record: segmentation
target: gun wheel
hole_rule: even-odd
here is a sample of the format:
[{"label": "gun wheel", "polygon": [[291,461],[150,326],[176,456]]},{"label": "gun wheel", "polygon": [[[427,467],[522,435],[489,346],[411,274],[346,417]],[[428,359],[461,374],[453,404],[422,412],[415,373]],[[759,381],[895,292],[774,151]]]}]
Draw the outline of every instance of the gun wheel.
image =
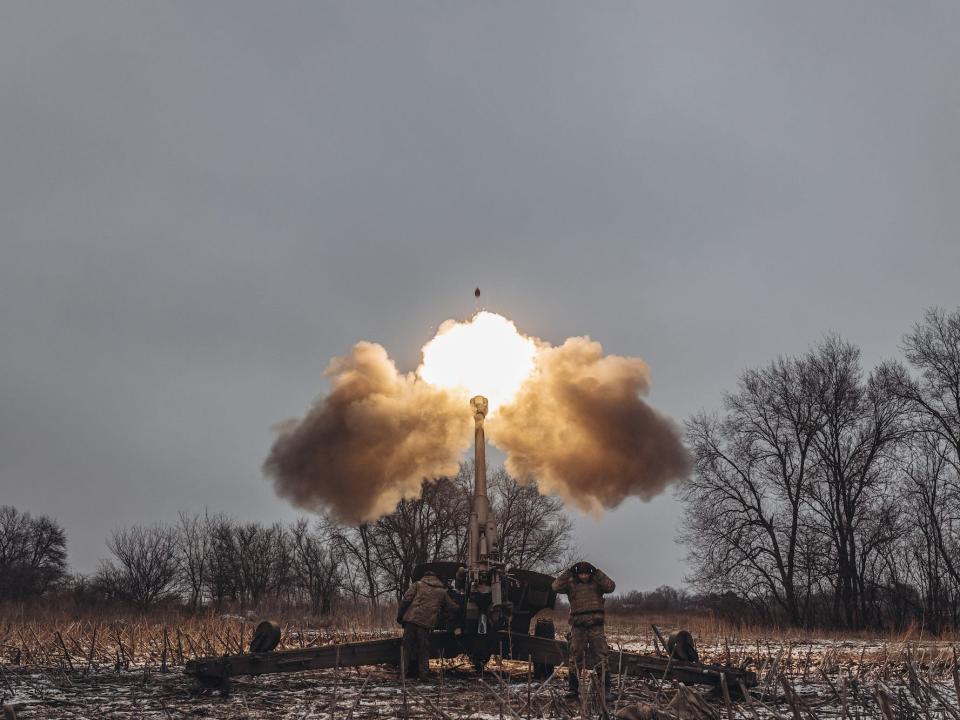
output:
[{"label": "gun wheel", "polygon": [[490,657],[489,653],[486,654],[478,655],[479,654],[471,655],[470,658],[477,673],[482,673]]},{"label": "gun wheel", "polygon": [[[533,636],[540,637],[551,639],[555,639],[556,634],[553,619],[542,617],[537,619],[534,629]],[[555,665],[547,663],[534,663],[534,673],[536,678],[545,680],[552,675]]]},{"label": "gun wheel", "polygon": [[281,638],[281,628],[278,622],[270,620],[264,620],[257,625],[250,643],[250,652],[255,653],[269,652],[275,649],[279,645]]}]

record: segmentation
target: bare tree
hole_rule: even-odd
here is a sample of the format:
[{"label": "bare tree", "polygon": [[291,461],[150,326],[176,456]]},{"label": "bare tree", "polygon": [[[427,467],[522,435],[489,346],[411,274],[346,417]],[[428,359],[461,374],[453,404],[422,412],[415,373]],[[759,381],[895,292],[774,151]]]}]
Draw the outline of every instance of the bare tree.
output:
[{"label": "bare tree", "polygon": [[311,610],[314,614],[325,614],[331,611],[334,599],[342,583],[341,563],[334,553],[334,544],[330,542],[329,525],[321,520],[317,524],[317,531],[311,531],[307,519],[301,518],[291,526],[290,532],[293,554],[293,566],[295,575],[299,584],[309,595]]},{"label": "bare tree", "polygon": [[703,589],[714,592],[735,591],[763,602],[770,597],[795,625],[805,621],[799,574],[804,541],[810,543],[810,534],[804,534],[804,512],[813,459],[814,440],[823,423],[814,374],[807,359],[780,359],[762,369],[745,371],[740,377],[738,391],[724,396],[724,417],[699,414],[687,422],[687,434],[695,459],[695,476],[678,490],[686,509],[682,539],[686,541],[694,570],[691,579]]},{"label": "bare tree", "polygon": [[209,547],[209,564],[205,581],[209,597],[218,608],[227,600],[240,600],[241,582],[240,554],[237,546],[233,520],[224,516],[214,516],[210,521],[207,528]]},{"label": "bare tree", "polygon": [[175,595],[177,575],[177,539],[175,529],[156,524],[149,526],[137,525],[113,532],[107,543],[108,548],[113,556],[113,561],[104,561],[98,573],[99,582],[117,598],[131,603],[144,610]]},{"label": "bare tree", "polygon": [[42,594],[54,587],[66,576],[66,536],[62,527],[49,517],[43,516],[33,518],[27,513],[21,513],[11,506],[0,506],[0,577],[3,581],[0,585],[0,598],[24,598]]},{"label": "bare tree", "polygon": [[902,348],[909,364],[918,374],[912,377],[906,367],[897,362],[886,363],[881,369],[880,377],[888,391],[903,401],[910,416],[912,433],[911,450],[904,465],[906,481],[916,523],[914,535],[916,546],[912,549],[915,566],[923,571],[918,580],[924,589],[925,616],[936,626],[943,615],[949,613],[955,624],[958,620],[957,598],[960,593],[960,565],[956,559],[960,550],[960,531],[956,520],[960,515],[960,308],[951,312],[932,307],[903,339]]},{"label": "bare tree", "polygon": [[207,515],[191,515],[181,512],[178,517],[177,532],[177,558],[181,580],[187,595],[189,607],[194,610],[199,606],[204,588],[207,582],[207,574],[210,568],[212,539],[211,535],[212,519]]},{"label": "bare tree", "polygon": [[883,368],[882,378],[890,392],[907,403],[907,408],[916,415],[918,429],[935,436],[945,443],[949,451],[945,458],[952,467],[955,474],[960,474],[960,308],[951,313],[934,307],[926,312],[923,319],[904,337],[902,346],[908,361],[920,373],[918,378],[911,377],[900,363],[888,363]]},{"label": "bare tree", "polygon": [[835,555],[837,585],[834,604],[835,617],[849,627],[861,627],[870,620],[870,581],[877,559],[875,555],[882,545],[895,537],[896,530],[889,522],[894,515],[888,488],[895,473],[893,451],[906,434],[902,402],[873,374],[864,382],[858,347],[836,337],[829,337],[807,355],[817,379],[818,390],[817,401],[823,419],[814,439],[818,466],[817,481],[812,484],[811,503]]},{"label": "bare tree", "polygon": [[853,628],[880,622],[881,609],[899,575],[891,564],[901,533],[901,519],[894,504],[898,451],[909,430],[904,420],[904,401],[889,391],[880,371],[864,379],[858,347],[832,336],[798,359],[781,359],[762,369],[743,372],[737,392],[725,395],[723,416],[699,414],[687,422],[688,439],[695,457],[695,476],[677,491],[686,508],[681,539],[686,542],[694,571],[690,578],[702,589],[714,593],[734,592],[761,608],[771,601],[793,624],[811,623],[814,600],[825,593],[832,597],[832,620]]},{"label": "bare tree", "polygon": [[378,578],[377,556],[373,534],[373,527],[369,524],[365,523],[358,526],[337,526],[331,536],[331,541],[340,557],[344,559],[347,574],[346,583],[355,600],[363,598],[375,609],[379,606],[379,597],[383,594]]},{"label": "bare tree", "polygon": [[556,497],[542,495],[534,484],[521,484],[501,468],[494,473],[490,480],[490,485],[494,499],[494,511],[497,516],[501,558],[506,562],[522,569],[541,571],[551,568],[566,554],[572,529],[572,524],[564,509],[562,501]]},{"label": "bare tree", "polygon": [[453,547],[448,559],[462,563],[466,560],[468,540],[468,526],[472,505],[474,474],[473,460],[469,462],[461,462],[457,474],[447,479],[452,485],[452,494],[448,496],[452,505],[450,510],[451,514],[450,520],[453,526]]},{"label": "bare tree", "polygon": [[399,599],[409,586],[414,569],[420,564],[441,559],[452,559],[456,549],[457,530],[467,523],[466,505],[459,487],[447,477],[422,484],[420,497],[400,501],[394,512],[377,520],[372,526],[373,546],[384,590],[393,592]]},{"label": "bare tree", "polygon": [[947,619],[956,614],[951,600],[960,584],[956,560],[960,545],[960,539],[954,533],[954,520],[960,510],[960,491],[947,458],[950,451],[943,439],[934,434],[919,434],[914,436],[903,458],[902,465],[906,500],[905,509],[909,515],[908,531],[904,535],[900,548],[902,553],[899,563],[891,563],[891,574],[898,573],[897,580],[903,583],[911,582],[920,589],[922,594],[924,625],[935,632],[939,632]]},{"label": "bare tree", "polygon": [[276,524],[266,527],[256,523],[244,523],[233,526],[237,556],[236,562],[239,572],[240,600],[246,604],[258,606],[271,591],[278,599],[284,588],[290,566],[290,557],[288,552],[286,531],[281,525]]}]

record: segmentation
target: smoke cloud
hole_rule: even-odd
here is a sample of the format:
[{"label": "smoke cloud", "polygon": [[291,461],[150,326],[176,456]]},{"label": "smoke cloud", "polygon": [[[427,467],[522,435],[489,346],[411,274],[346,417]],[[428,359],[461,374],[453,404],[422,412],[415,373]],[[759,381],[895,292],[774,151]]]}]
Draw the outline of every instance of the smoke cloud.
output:
[{"label": "smoke cloud", "polygon": [[618,506],[629,495],[648,500],[689,473],[691,462],[675,424],[641,399],[649,391],[649,367],[639,358],[604,355],[602,345],[585,337],[569,338],[559,347],[519,333],[514,324],[502,316],[482,311],[467,323],[448,321],[425,347],[419,373],[400,374],[380,344],[359,342],[348,355],[333,360],[324,375],[330,380],[330,393],[318,399],[303,418],[283,423],[264,467],[278,494],[311,511],[330,510],[339,520],[354,523],[371,520],[393,511],[400,499],[418,497],[423,480],[456,473],[461,455],[471,446],[473,421],[468,398],[476,393],[494,399],[486,424],[488,439],[506,453],[506,469],[521,481],[535,482],[542,493],[557,495],[568,504],[593,513]]},{"label": "smoke cloud", "polygon": [[535,480],[542,493],[559,495],[565,502],[594,513],[616,506],[630,495],[647,500],[662,492],[669,483],[686,477],[692,464],[675,423],[655,411],[639,396],[649,391],[649,367],[640,359],[604,354],[601,344],[584,337],[574,337],[558,347],[540,346],[534,369],[510,404],[503,405],[487,427],[491,441],[507,453],[507,470],[520,480]]},{"label": "smoke cloud", "polygon": [[392,511],[401,499],[419,496],[423,479],[456,473],[459,459],[472,441],[472,415],[464,394],[430,385],[411,374],[400,374],[381,345],[360,341],[347,356],[333,359],[325,374],[330,380],[330,393],[316,401],[304,418],[284,423],[264,465],[264,472],[273,480],[277,493],[302,508],[314,511],[329,510],[340,520],[354,523],[371,520]]}]

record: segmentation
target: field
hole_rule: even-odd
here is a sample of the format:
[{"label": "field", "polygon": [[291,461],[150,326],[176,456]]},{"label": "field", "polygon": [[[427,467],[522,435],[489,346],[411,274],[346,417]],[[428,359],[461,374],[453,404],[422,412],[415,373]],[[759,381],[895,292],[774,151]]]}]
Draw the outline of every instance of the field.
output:
[{"label": "field", "polygon": [[[532,679],[526,662],[491,663],[481,677],[456,659],[433,663],[436,679],[430,684],[403,683],[391,667],[367,667],[236,679],[228,693],[197,688],[182,673],[182,663],[191,657],[237,652],[248,643],[255,623],[234,615],[128,617],[112,620],[48,614],[30,618],[9,614],[0,618],[0,695],[18,718],[287,718],[292,719],[401,717],[418,718],[548,718],[597,717],[604,712],[599,695],[588,680],[581,702],[562,700],[567,681],[561,669],[546,683]],[[760,684],[744,699],[734,687],[729,700],[702,687],[683,692],[691,708],[667,707],[679,688],[658,678],[614,678],[614,698],[606,705],[610,715],[622,710],[632,717],[761,718],[960,718],[956,653],[953,642],[916,636],[842,637],[756,629],[739,629],[704,618],[614,618],[610,620],[611,667],[615,668],[619,649],[655,653],[651,620],[669,631],[685,625],[695,633],[703,660],[755,670]],[[395,633],[397,628],[352,618],[341,626],[317,623],[305,618],[286,621],[283,646],[294,648],[386,636]]]}]

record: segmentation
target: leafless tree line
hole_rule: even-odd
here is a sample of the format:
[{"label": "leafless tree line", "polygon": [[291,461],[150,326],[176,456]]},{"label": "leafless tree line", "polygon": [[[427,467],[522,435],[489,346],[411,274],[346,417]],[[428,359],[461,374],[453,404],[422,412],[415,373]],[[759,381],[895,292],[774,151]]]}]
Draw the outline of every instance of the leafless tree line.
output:
[{"label": "leafless tree line", "polygon": [[[306,606],[314,614],[328,614],[339,602],[375,608],[404,594],[416,565],[435,560],[464,561],[472,485],[472,470],[464,465],[456,476],[424,483],[420,498],[401,501],[394,512],[374,522],[358,526],[341,525],[329,517],[302,518],[290,524],[244,522],[219,514],[180,514],[175,524],[136,525],[115,530],[106,542],[109,555],[94,575],[64,583],[66,539],[62,529],[46,517],[33,520],[10,508],[0,509],[0,572],[4,573],[13,543],[6,538],[27,535],[33,545],[22,539],[16,547],[32,548],[47,541],[51,526],[59,533],[59,552],[44,561],[60,570],[45,586],[19,584],[15,597],[38,595],[57,586],[71,590],[79,603],[118,602],[144,610],[160,605],[249,609],[270,605],[283,607]],[[501,469],[494,472],[489,483],[491,500],[500,522],[502,555],[507,562],[526,569],[548,569],[566,557],[572,526],[559,499],[541,496],[534,486],[520,484]],[[28,527],[28,531],[7,532],[7,527]],[[28,550],[16,550],[21,556],[32,557]]]},{"label": "leafless tree line", "polygon": [[799,625],[827,625],[850,628],[901,627],[914,622],[934,631],[960,626],[960,410],[960,313],[932,309],[902,338],[903,361],[886,361],[865,374],[858,347],[843,339],[830,336],[800,357],[781,357],[767,366],[742,372],[736,390],[725,395],[722,412],[697,414],[686,423],[688,441],[695,458],[695,475],[677,491],[686,509],[680,538],[688,547],[692,584],[704,593],[734,594],[767,618]]}]

